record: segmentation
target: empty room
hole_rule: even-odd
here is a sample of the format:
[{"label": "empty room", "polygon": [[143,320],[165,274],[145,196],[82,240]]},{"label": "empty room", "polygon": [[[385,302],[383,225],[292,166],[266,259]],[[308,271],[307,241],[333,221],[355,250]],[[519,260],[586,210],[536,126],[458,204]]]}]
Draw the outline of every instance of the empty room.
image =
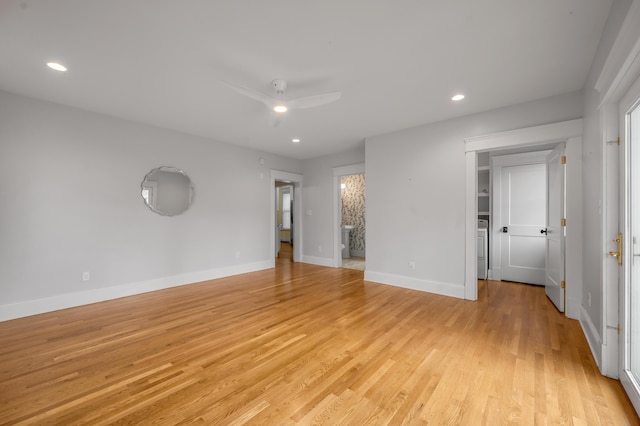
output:
[{"label": "empty room", "polygon": [[640,214],[640,0],[342,1],[3,0],[0,7],[0,425],[81,424],[328,424],[523,424],[640,424]]}]

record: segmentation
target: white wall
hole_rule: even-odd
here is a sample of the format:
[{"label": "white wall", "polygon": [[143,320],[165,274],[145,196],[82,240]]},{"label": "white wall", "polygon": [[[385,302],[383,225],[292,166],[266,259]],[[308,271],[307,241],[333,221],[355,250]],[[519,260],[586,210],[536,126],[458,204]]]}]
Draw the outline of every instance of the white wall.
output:
[{"label": "white wall", "polygon": [[364,147],[338,154],[320,157],[303,162],[304,175],[303,190],[303,262],[327,266],[333,266],[334,252],[334,234],[333,223],[334,195],[336,190],[333,186],[334,179],[333,174],[333,168],[337,167],[363,163],[365,158]]},{"label": "white wall", "polygon": [[[391,134],[367,138],[366,145],[367,188],[367,270],[364,278],[369,280],[464,298],[465,262],[465,155],[464,138],[579,118],[582,114],[582,94],[577,92],[443,122],[418,127]],[[415,270],[410,269],[409,262],[415,262]]]},{"label": "white wall", "polygon": [[[270,257],[270,169],[301,173],[301,162],[67,107],[0,92],[0,265],[0,320],[181,284],[268,267],[274,261]],[[154,213],[145,206],[140,194],[140,182],[150,170],[162,165],[180,168],[191,178],[195,189],[194,202],[190,209],[177,217],[165,217]],[[81,281],[83,271],[90,271],[90,281]],[[263,166],[259,162],[260,156],[266,160]]]}]

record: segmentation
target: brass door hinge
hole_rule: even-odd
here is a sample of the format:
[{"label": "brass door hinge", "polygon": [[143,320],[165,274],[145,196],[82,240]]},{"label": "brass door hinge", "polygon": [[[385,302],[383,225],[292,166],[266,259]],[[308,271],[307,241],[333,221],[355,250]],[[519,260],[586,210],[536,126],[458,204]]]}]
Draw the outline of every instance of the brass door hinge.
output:
[{"label": "brass door hinge", "polygon": [[618,137],[617,140],[617,144],[619,147],[621,142],[620,141],[620,137]]},{"label": "brass door hinge", "polygon": [[619,323],[617,329],[618,334],[622,333],[621,332],[621,327]]},{"label": "brass door hinge", "polygon": [[565,155],[564,154],[561,158],[561,164],[565,165],[567,161],[567,159]]},{"label": "brass door hinge", "polygon": [[566,287],[566,282],[563,280],[562,282],[561,280],[560,287],[563,289],[567,288]]},{"label": "brass door hinge", "polygon": [[561,221],[561,226],[566,226],[566,218],[562,218]]}]

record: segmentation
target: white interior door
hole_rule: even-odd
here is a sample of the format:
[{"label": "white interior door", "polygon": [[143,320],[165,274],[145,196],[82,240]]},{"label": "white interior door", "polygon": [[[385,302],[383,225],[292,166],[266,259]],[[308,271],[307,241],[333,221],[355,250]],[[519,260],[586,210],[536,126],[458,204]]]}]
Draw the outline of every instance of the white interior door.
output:
[{"label": "white interior door", "polygon": [[565,167],[562,160],[564,153],[564,144],[559,144],[547,157],[546,171],[547,175],[547,224],[544,230],[546,235],[546,253],[545,292],[560,312],[565,312],[565,291],[564,287],[565,273],[565,252],[564,248],[565,238],[565,229],[562,225],[562,220],[565,216],[564,196],[565,178]]},{"label": "white interior door", "polygon": [[622,148],[620,158],[620,193],[619,206],[620,218],[619,227],[621,234],[619,234],[620,241],[610,253],[621,260],[620,276],[621,302],[620,324],[622,329],[620,370],[620,379],[636,410],[640,413],[640,81],[639,79],[619,106],[622,118],[621,129]]},{"label": "white interior door", "polygon": [[545,285],[545,236],[540,232],[545,228],[546,216],[546,167],[545,163],[502,167],[501,189],[501,254],[502,280],[513,281],[541,285]]}]

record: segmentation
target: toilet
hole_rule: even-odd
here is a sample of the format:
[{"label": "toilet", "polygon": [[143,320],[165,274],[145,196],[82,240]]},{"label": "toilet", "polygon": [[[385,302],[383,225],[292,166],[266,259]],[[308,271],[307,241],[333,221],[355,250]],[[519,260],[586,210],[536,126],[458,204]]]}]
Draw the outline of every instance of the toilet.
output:
[{"label": "toilet", "polygon": [[350,256],[349,239],[350,231],[354,229],[354,225],[343,225],[342,228],[342,236],[341,240],[342,246],[342,258],[349,258]]}]

